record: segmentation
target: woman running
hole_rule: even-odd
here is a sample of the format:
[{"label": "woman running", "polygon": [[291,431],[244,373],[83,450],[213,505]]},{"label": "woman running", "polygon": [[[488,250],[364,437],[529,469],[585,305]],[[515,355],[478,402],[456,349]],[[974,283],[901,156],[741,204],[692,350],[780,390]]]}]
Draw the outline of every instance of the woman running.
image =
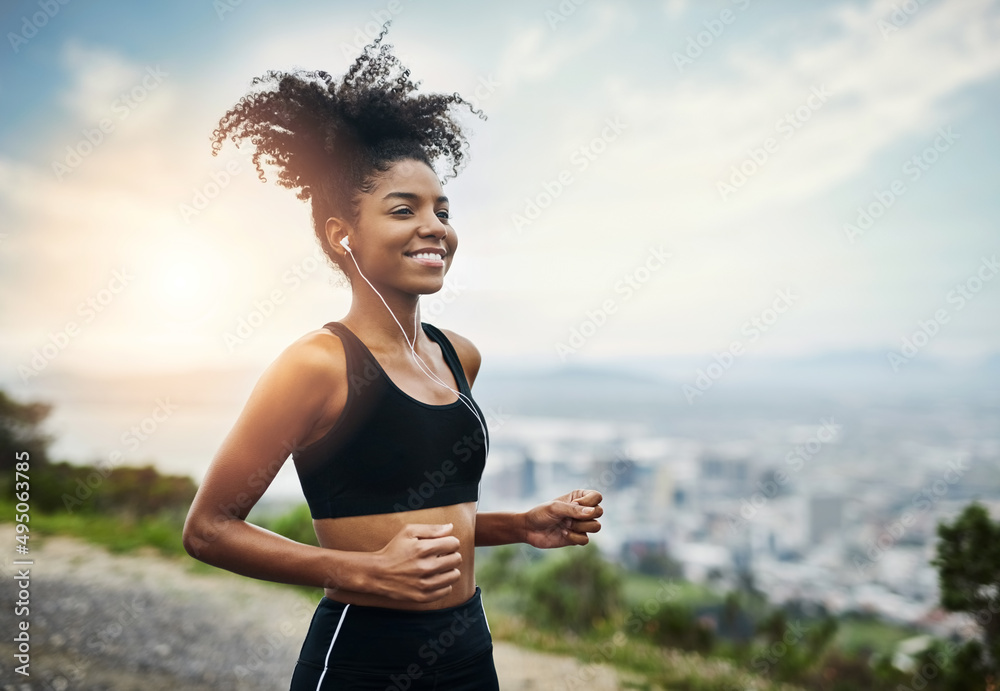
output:
[{"label": "woman running", "polygon": [[[223,116],[213,138],[213,154],[229,139],[250,142],[260,179],[263,162],[278,168],[278,183],[311,202],[314,231],[327,257],[349,279],[353,300],[346,316],[307,334],[288,346],[265,371],[211,464],[190,509],[183,531],[184,548],[196,559],[252,578],[325,588],[292,676],[291,689],[497,689],[491,637],[474,575],[474,546],[525,543],[541,548],[586,544],[603,511],[599,492],[579,489],[523,513],[477,511],[478,489],[489,446],[487,420],[469,390],[480,367],[480,353],[468,339],[420,321],[419,296],[439,292],[460,244],[434,163],[444,157],[453,177],[464,159],[465,136],[449,109],[469,104],[458,95],[417,95],[408,72],[382,43],[388,23],[338,82],[325,72],[271,72],[254,80],[251,92]],[[291,452],[321,547],[299,544],[244,520]]]}]

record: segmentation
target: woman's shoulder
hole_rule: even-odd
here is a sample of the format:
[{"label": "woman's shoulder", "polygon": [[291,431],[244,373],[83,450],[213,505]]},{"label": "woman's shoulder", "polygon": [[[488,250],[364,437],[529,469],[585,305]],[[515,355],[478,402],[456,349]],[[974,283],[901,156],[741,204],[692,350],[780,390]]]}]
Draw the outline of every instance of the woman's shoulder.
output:
[{"label": "woman's shoulder", "polygon": [[310,387],[326,384],[332,385],[343,379],[346,368],[346,360],[343,343],[339,337],[326,328],[319,328],[302,335],[282,350],[269,367],[271,377],[301,383]]},{"label": "woman's shoulder", "polygon": [[450,330],[438,328],[447,338],[452,345],[461,363],[470,387],[473,384],[481,365],[481,353],[471,340]]},{"label": "woman's shoulder", "polygon": [[287,451],[307,444],[316,437],[315,429],[329,418],[336,419],[346,399],[347,390],[345,356],[339,339],[329,332],[318,329],[301,336],[282,350],[259,377],[232,432],[236,446],[230,452],[239,455],[258,454],[261,449],[279,443]]}]

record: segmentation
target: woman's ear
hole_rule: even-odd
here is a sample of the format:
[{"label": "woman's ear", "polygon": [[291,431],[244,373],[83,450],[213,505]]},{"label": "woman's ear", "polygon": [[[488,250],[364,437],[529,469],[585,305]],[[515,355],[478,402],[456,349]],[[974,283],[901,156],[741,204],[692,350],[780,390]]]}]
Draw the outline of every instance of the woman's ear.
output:
[{"label": "woman's ear", "polygon": [[335,217],[327,218],[325,228],[326,238],[333,251],[343,258],[346,258],[348,251],[344,244],[351,234],[349,225],[341,219]]}]

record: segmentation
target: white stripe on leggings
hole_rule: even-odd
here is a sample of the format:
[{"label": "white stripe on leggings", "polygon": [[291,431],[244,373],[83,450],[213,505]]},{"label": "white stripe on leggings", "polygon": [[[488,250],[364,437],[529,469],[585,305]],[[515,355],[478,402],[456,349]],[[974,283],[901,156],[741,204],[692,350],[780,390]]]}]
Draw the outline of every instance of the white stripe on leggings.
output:
[{"label": "white stripe on leggings", "polygon": [[488,631],[491,635],[491,632],[485,610],[484,604],[481,598],[481,605],[483,612],[484,620],[486,623]]},{"label": "white stripe on leggings", "polygon": [[317,684],[316,691],[320,691],[328,666],[331,653],[335,642],[337,638],[348,609],[350,605],[346,603],[333,636],[331,642],[324,664],[324,668]]}]

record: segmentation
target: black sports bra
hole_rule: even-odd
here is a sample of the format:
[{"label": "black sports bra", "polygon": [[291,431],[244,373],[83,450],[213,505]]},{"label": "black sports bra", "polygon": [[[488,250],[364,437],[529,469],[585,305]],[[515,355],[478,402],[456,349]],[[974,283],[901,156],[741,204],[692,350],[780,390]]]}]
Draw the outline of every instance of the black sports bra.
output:
[{"label": "black sports bra", "polygon": [[324,326],[340,337],[345,350],[348,387],[347,400],[341,416],[324,436],[291,454],[313,519],[388,513],[449,505],[478,500],[479,484],[485,464],[484,428],[465,404],[469,401],[485,424],[485,416],[473,400],[462,366],[452,345],[440,330],[429,324],[421,323],[425,334],[440,345],[445,360],[465,398],[446,405],[432,405],[414,399],[398,388],[389,378],[366,345],[344,325],[333,321]]}]

